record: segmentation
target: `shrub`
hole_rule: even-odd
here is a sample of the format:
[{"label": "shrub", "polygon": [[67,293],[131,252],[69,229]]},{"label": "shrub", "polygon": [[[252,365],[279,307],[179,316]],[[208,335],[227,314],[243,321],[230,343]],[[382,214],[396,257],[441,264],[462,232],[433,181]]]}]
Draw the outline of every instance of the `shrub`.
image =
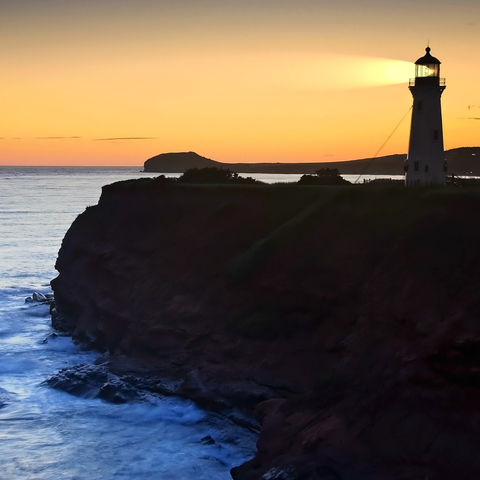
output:
[{"label": "shrub", "polygon": [[303,175],[298,182],[298,184],[305,185],[342,185],[351,184],[346,180],[342,178],[337,168],[323,168],[318,170],[317,170],[315,175]]},{"label": "shrub", "polygon": [[178,180],[179,183],[192,183],[215,184],[251,184],[262,183],[250,177],[245,178],[238,175],[238,173],[230,171],[229,169],[225,169],[214,167],[208,167],[204,168],[194,168],[186,170],[182,176]]}]

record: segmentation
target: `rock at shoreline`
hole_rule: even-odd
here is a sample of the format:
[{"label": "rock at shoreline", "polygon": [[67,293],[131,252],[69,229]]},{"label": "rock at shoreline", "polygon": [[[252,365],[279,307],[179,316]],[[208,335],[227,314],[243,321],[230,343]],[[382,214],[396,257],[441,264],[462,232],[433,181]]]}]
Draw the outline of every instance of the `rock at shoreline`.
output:
[{"label": "rock at shoreline", "polygon": [[53,388],[58,389],[77,396],[82,396],[88,398],[99,398],[117,404],[141,400],[143,397],[137,388],[113,374],[103,365],[96,365],[82,364],[76,366],[63,369],[47,379],[44,383]]},{"label": "rock at shoreline", "polygon": [[25,298],[25,303],[35,303],[33,302],[40,303],[49,303],[53,301],[53,294],[43,294],[39,292],[33,292],[31,296]]},{"label": "rock at shoreline", "polygon": [[59,313],[56,307],[55,302],[51,302],[50,305],[50,312],[52,327],[58,331],[64,334],[72,334],[72,329],[71,325],[65,316],[61,313]]}]

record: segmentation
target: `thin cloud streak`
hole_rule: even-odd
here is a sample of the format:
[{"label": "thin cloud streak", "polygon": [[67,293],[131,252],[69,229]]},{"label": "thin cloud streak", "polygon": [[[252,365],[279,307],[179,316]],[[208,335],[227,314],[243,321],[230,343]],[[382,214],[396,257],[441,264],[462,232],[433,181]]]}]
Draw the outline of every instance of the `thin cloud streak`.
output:
[{"label": "thin cloud streak", "polygon": [[35,137],[35,139],[40,140],[55,140],[74,139],[79,139],[83,137],[77,136],[47,136],[45,137]]},{"label": "thin cloud streak", "polygon": [[158,139],[158,137],[111,137],[109,138],[96,138],[93,140],[98,141],[109,141],[128,140],[151,140]]}]

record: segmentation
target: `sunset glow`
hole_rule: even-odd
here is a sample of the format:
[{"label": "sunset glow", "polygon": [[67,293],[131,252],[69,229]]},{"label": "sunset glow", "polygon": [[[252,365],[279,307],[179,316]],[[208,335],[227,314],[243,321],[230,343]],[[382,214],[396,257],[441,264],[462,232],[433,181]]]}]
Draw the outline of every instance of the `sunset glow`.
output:
[{"label": "sunset glow", "polygon": [[[471,63],[478,49],[478,30],[468,22],[480,12],[479,3],[466,0],[455,6],[441,1],[432,12],[427,1],[390,8],[372,0],[367,6],[341,0],[336,7],[326,2],[302,1],[228,2],[183,2],[173,7],[169,2],[137,1],[71,2],[26,0],[0,6],[0,29],[3,41],[0,60],[2,119],[0,125],[0,164],[87,165],[141,165],[146,158],[162,152],[192,150],[219,161],[251,162],[264,161],[329,161],[371,156],[412,104],[407,80],[414,75],[414,61],[422,55],[429,35],[433,54],[442,60],[442,77],[447,77],[447,89],[443,99],[446,148],[478,145],[480,129],[478,92],[479,62]],[[406,152],[409,121],[404,122],[382,154]],[[431,32],[424,29],[427,17]],[[340,15],[347,8],[350,15]]]}]

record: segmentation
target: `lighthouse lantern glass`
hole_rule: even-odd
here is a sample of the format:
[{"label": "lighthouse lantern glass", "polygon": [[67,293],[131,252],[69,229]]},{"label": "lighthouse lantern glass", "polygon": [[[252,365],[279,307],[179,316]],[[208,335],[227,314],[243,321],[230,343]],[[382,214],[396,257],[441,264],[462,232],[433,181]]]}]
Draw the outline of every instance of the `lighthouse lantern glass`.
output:
[{"label": "lighthouse lantern glass", "polygon": [[417,78],[432,77],[439,77],[440,64],[430,64],[424,65],[420,64],[416,64],[416,70],[415,75]]}]

